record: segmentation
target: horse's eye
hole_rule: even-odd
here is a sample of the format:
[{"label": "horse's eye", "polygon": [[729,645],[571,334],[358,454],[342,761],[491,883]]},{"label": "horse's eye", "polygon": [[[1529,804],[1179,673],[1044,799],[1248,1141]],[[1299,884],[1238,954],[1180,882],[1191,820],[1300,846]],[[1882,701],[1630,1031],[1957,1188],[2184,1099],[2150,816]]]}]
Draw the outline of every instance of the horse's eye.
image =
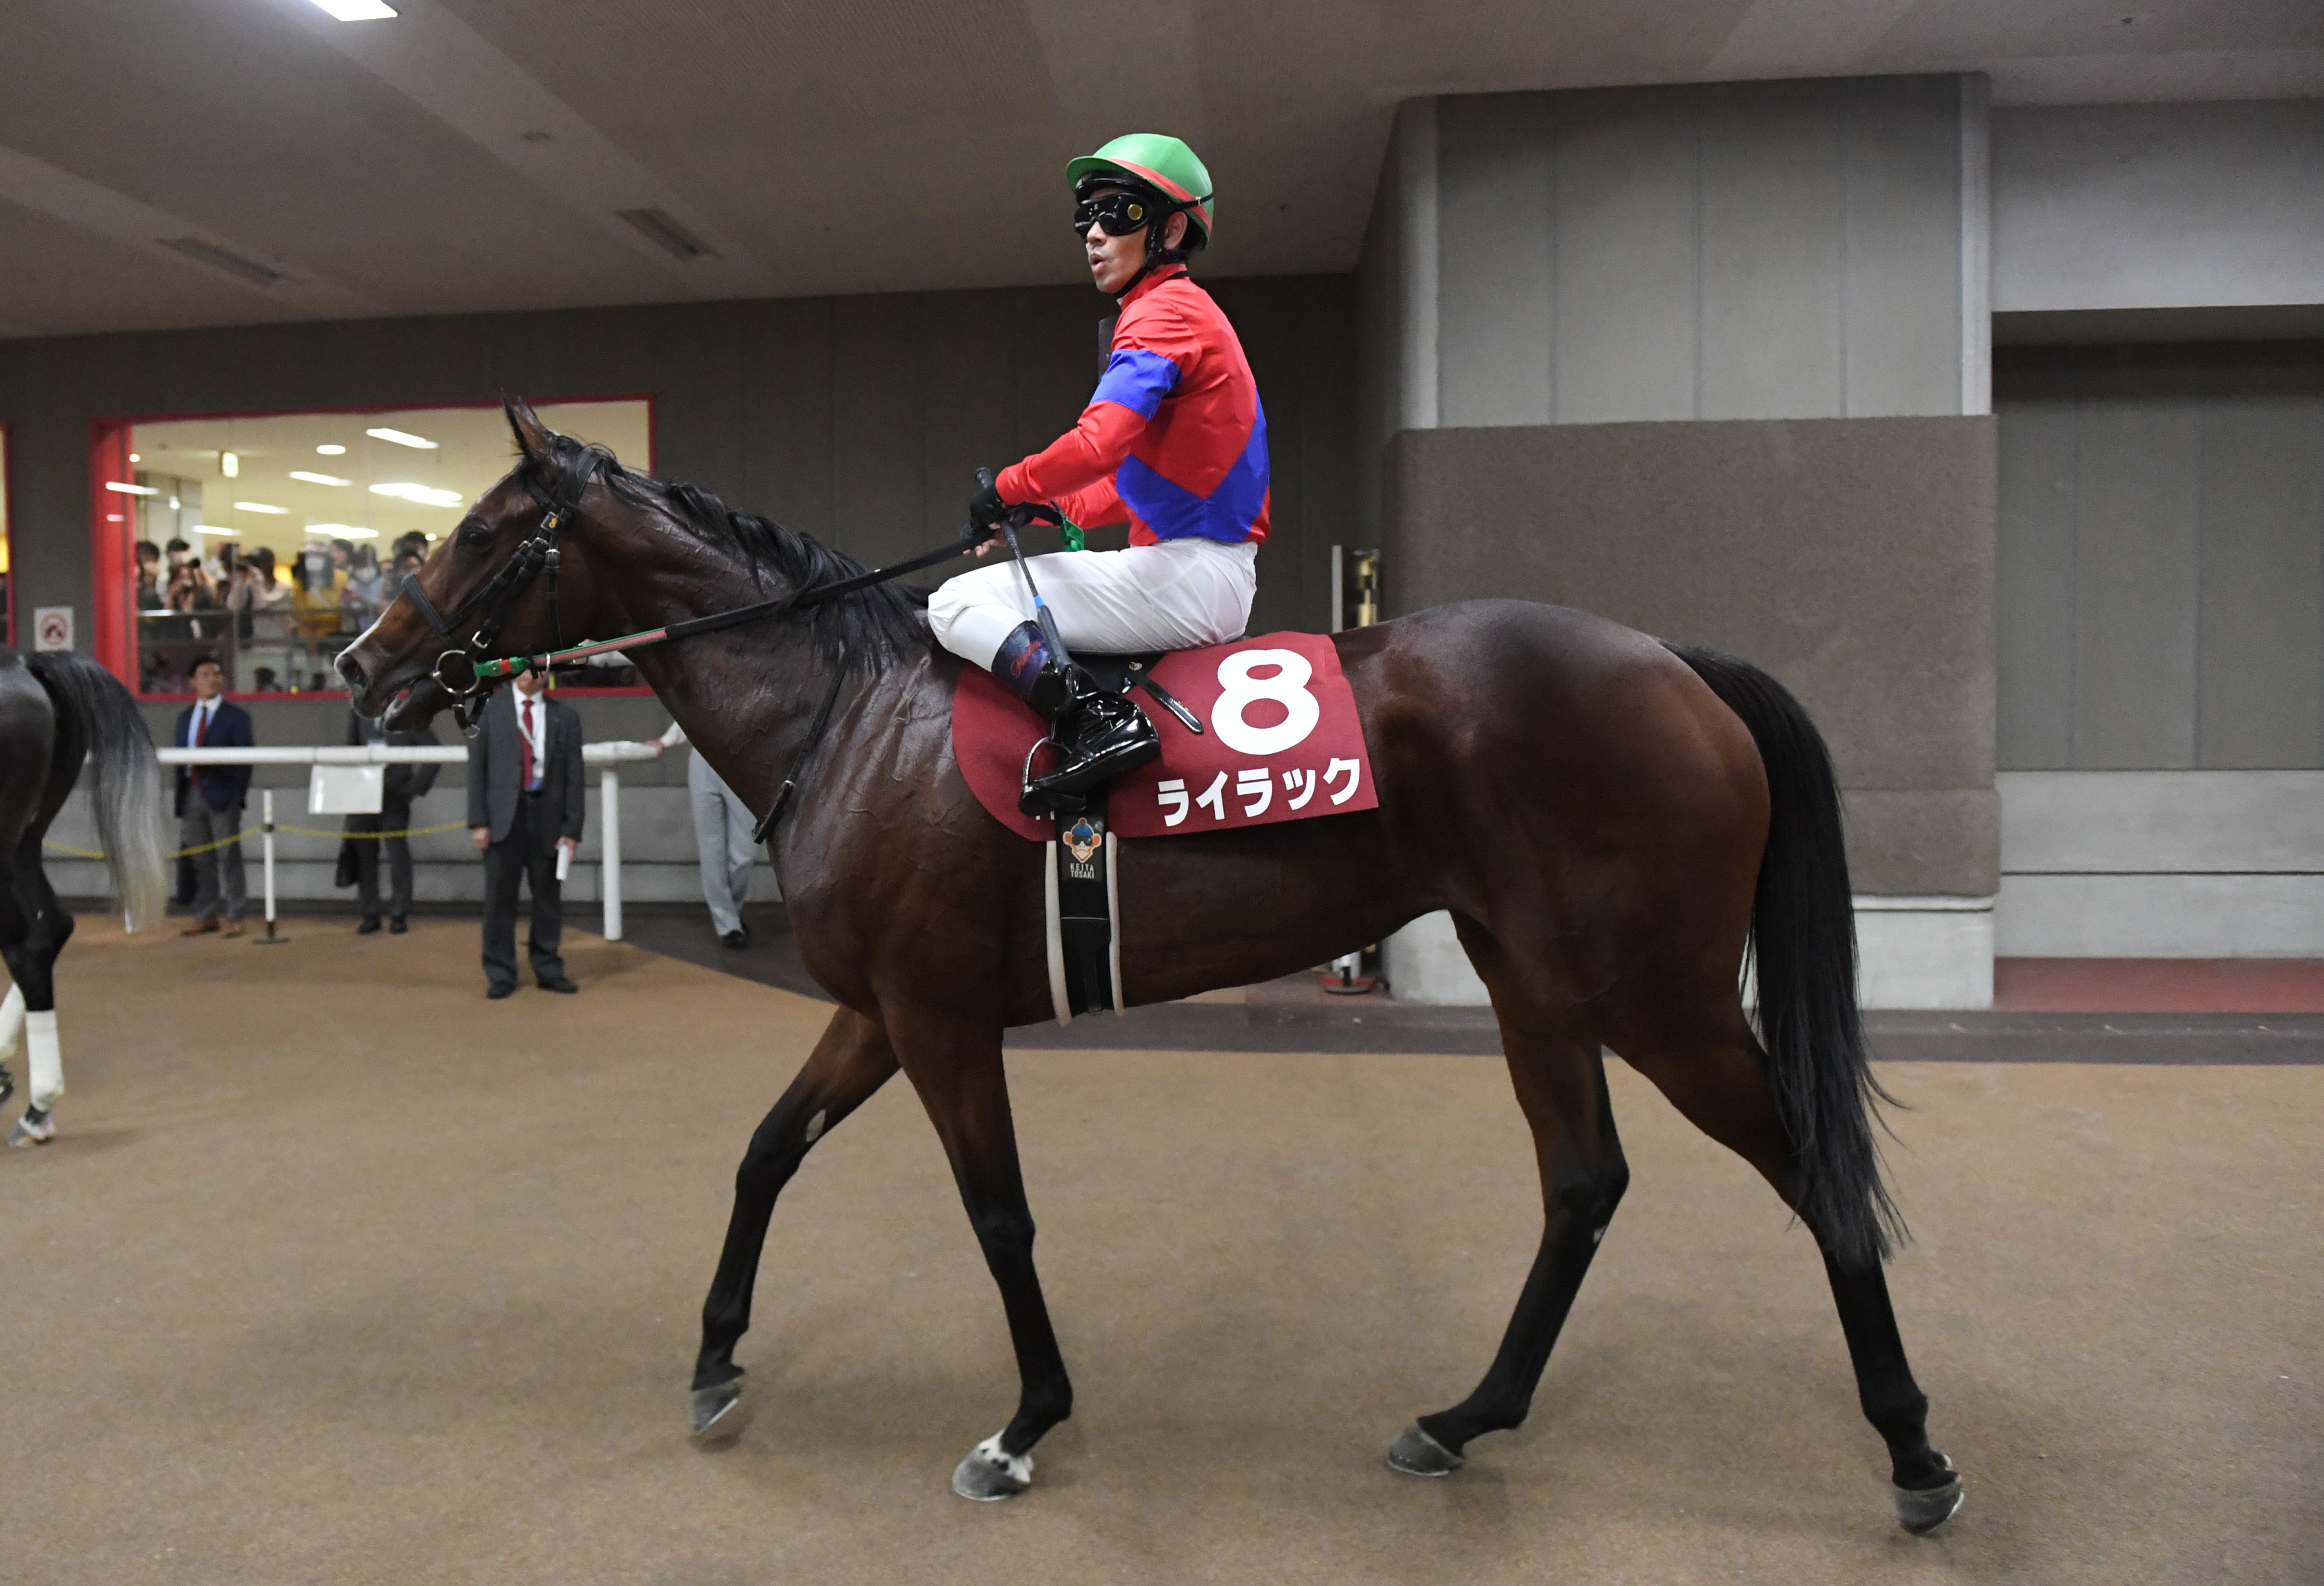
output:
[{"label": "horse's eye", "polygon": [[480,521],[472,520],[463,524],[459,531],[458,541],[463,549],[473,550],[488,549],[493,540],[492,530]]}]

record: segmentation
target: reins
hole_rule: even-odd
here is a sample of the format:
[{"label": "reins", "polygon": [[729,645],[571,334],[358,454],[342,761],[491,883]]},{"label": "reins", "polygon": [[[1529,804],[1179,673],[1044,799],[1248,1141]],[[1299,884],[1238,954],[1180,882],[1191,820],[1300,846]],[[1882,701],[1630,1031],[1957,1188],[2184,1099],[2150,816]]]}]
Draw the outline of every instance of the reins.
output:
[{"label": "reins", "polygon": [[[430,675],[454,699],[455,718],[466,734],[474,735],[484,700],[500,682],[527,671],[549,673],[565,665],[715,632],[816,606],[967,554],[990,537],[991,531],[965,527],[959,539],[913,558],[825,585],[805,586],[780,597],[605,641],[562,647],[558,592],[558,530],[578,505],[534,487],[545,509],[539,524],[505,566],[447,619],[410,577],[400,588],[446,645]],[[483,657],[536,576],[546,572],[552,648],[545,651],[501,659]],[[772,807],[753,831],[753,843],[763,844],[795,795],[801,771],[825,731],[844,677],[845,647],[842,642],[832,677],[802,743],[792,758]],[[1067,525],[1053,507],[1035,503],[1017,508],[1010,515]],[[465,645],[454,636],[473,613],[489,608]],[[579,488],[585,493],[600,466],[594,457]]]}]

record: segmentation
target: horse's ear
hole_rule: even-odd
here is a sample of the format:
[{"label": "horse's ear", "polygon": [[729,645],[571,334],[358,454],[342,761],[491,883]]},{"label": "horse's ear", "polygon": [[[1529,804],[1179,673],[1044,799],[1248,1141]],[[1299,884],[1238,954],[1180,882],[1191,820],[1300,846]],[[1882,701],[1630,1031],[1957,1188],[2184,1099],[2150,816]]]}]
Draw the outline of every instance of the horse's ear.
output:
[{"label": "horse's ear", "polygon": [[550,432],[523,399],[503,394],[503,409],[520,449],[529,462],[539,463],[548,458],[550,451]]}]

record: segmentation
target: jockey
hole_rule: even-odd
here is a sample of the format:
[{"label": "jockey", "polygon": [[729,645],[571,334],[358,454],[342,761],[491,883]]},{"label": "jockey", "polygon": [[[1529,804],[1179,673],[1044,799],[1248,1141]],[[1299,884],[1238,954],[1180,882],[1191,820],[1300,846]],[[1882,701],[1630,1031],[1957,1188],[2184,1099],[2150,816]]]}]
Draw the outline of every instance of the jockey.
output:
[{"label": "jockey", "polygon": [[[1130,523],[1128,549],[1030,558],[1030,569],[1065,646],[1098,653],[1132,653],[1200,646],[1241,634],[1256,592],[1256,553],[1268,529],[1269,475],[1264,413],[1240,342],[1214,300],[1190,279],[1185,260],[1208,243],[1214,217],[1211,178],[1193,152],[1176,138],[1142,133],[1115,139],[1093,154],[1070,161],[1066,171],[1095,286],[1120,300],[1110,360],[1078,424],[1047,448],[1007,468],[970,503],[971,523],[985,530],[1017,505],[1049,502],[1074,524]],[[1063,764],[1032,782],[1033,794],[1079,795],[1158,754],[1157,731],[1138,706],[1051,652],[1014,569],[991,566],[954,577],[935,590],[928,607],[932,633],[947,650],[987,669],[1052,722]]]}]

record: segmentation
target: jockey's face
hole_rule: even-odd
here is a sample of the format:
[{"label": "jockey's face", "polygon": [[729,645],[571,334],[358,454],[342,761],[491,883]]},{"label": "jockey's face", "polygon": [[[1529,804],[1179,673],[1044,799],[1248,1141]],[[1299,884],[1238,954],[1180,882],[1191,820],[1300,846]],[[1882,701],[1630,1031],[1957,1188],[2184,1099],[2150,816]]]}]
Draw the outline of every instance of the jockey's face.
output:
[{"label": "jockey's face", "polygon": [[[1111,236],[1102,226],[1092,226],[1084,240],[1096,289],[1111,296],[1124,290],[1146,262],[1146,232],[1143,228],[1128,236]],[[1184,239],[1189,221],[1184,212],[1173,214],[1166,223],[1165,244],[1175,247]],[[1092,190],[1092,198],[1126,189],[1101,187]]]}]

